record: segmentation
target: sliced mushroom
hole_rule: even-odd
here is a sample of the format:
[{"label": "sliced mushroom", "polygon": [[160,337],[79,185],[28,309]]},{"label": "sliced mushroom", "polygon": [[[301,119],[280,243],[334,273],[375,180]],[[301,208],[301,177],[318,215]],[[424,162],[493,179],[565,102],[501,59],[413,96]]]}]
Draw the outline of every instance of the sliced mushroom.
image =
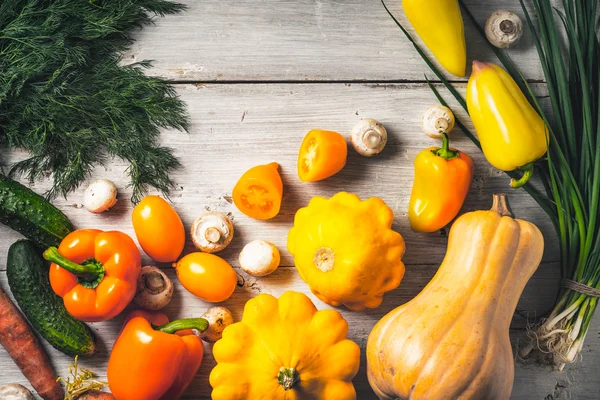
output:
[{"label": "sliced mushroom", "polygon": [[379,153],[383,150],[387,142],[387,132],[384,126],[373,118],[363,118],[354,126],[351,132],[351,142],[355,150],[361,155],[370,157]]},{"label": "sliced mushroom", "polygon": [[87,210],[93,213],[101,213],[110,209],[117,203],[117,189],[112,181],[105,179],[99,179],[92,182],[87,188],[84,193],[83,204]]},{"label": "sliced mushroom", "polygon": [[501,48],[509,48],[515,45],[520,39],[523,33],[523,21],[518,15],[513,12],[506,10],[497,10],[490,15],[487,20],[485,26],[485,30],[486,36],[490,43],[496,47]]},{"label": "sliced mushroom", "polygon": [[430,107],[423,113],[421,123],[422,128],[425,134],[434,139],[441,139],[444,134],[449,134],[454,127],[455,121],[455,117],[450,109],[441,105],[435,105]]},{"label": "sliced mushroom", "polygon": [[137,304],[142,307],[149,310],[158,310],[166,306],[172,298],[174,287],[172,282],[165,273],[158,268],[153,266],[144,266],[141,271],[138,281],[136,294],[133,300]]},{"label": "sliced mushroom", "polygon": [[19,384],[8,384],[0,387],[0,399],[5,400],[34,400],[34,397],[30,391],[25,387]]},{"label": "sliced mushroom", "polygon": [[233,238],[234,230],[231,220],[225,215],[219,212],[208,212],[198,217],[194,222],[191,228],[191,234],[192,240],[196,248],[204,252],[211,253],[218,252],[226,248]]},{"label": "sliced mushroom", "polygon": [[239,261],[241,269],[250,275],[258,277],[270,274],[278,268],[280,261],[280,253],[276,246],[270,242],[262,240],[255,240],[244,246],[239,256]]},{"label": "sliced mushroom", "polygon": [[233,323],[233,314],[226,308],[221,306],[217,306],[210,309],[201,316],[209,322],[209,326],[207,330],[199,334],[200,338],[206,342],[213,343],[221,339],[223,331],[225,328]]}]

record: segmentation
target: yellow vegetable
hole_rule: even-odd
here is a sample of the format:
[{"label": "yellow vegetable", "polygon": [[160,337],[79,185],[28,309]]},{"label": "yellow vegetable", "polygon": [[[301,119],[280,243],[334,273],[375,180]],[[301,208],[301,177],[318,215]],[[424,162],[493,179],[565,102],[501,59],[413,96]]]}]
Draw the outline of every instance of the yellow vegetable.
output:
[{"label": "yellow vegetable", "polygon": [[463,21],[458,0],[403,0],[402,3],[405,14],[415,30],[443,67],[449,72],[457,76],[466,76],[466,47]]},{"label": "yellow vegetable", "polygon": [[300,209],[296,214],[293,227],[289,232],[287,246],[289,251],[294,257],[295,265],[301,278],[309,285],[311,290],[319,299],[333,306],[343,305],[353,310],[361,310],[365,308],[375,308],[381,304],[384,293],[398,287],[403,276],[405,268],[401,260],[405,250],[404,240],[400,234],[392,230],[393,212],[380,198],[371,198],[363,202],[355,194],[341,192],[329,199],[314,196],[307,207]]},{"label": "yellow vegetable", "polygon": [[455,222],[450,232],[447,254],[435,276],[416,298],[392,311],[376,324],[367,341],[367,373],[372,388],[381,400],[403,399],[420,400],[474,399],[509,400],[514,377],[514,362],[509,335],[509,326],[519,298],[527,282],[539,265],[543,254],[544,242],[542,234],[534,224],[512,218],[504,195],[495,195],[493,210],[472,212],[463,215]]},{"label": "yellow vegetable", "polygon": [[511,186],[520,187],[528,181],[533,172],[533,163],[547,152],[548,136],[548,131],[543,120],[530,104],[518,86],[509,74],[499,66],[486,62],[474,61],[472,74],[469,80],[467,90],[467,102],[468,110],[481,143],[483,152],[487,160],[495,167],[503,171],[524,170],[524,175],[520,180],[511,180]]},{"label": "yellow vegetable", "polygon": [[358,371],[360,360],[360,350],[357,344],[347,338],[348,324],[336,310],[318,311],[308,297],[302,293],[286,292],[279,299],[267,294],[261,294],[246,303],[242,320],[225,328],[222,339],[213,346],[213,354],[217,364],[210,374],[210,383],[213,388],[212,400],[355,400],[356,395],[352,380]]}]

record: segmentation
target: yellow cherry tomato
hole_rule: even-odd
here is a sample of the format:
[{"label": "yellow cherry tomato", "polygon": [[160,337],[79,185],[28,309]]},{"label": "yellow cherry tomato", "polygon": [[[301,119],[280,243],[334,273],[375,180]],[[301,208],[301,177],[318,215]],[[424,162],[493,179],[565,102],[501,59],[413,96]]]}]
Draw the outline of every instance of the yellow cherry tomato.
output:
[{"label": "yellow cherry tomato", "polygon": [[139,243],[146,254],[156,261],[161,262],[172,262],[176,260],[183,250],[185,242],[185,232],[183,224],[180,218],[176,212],[167,201],[157,196],[146,196],[134,209],[132,215],[132,221],[134,230]]},{"label": "yellow cherry tomato", "polygon": [[221,302],[227,300],[233,293],[237,285],[237,276],[232,266],[220,257],[209,253],[194,252],[187,255],[182,258],[173,266],[176,270],[177,276],[184,287],[194,295],[204,300],[211,302]]},{"label": "yellow cherry tomato", "polygon": [[256,166],[251,168],[242,175],[236,184],[232,192],[233,202],[239,210],[250,217],[261,220],[265,220],[275,217],[279,212],[281,206],[283,189],[283,183],[278,171],[279,165],[275,162],[269,164]]},{"label": "yellow cherry tomato", "polygon": [[325,179],[339,172],[346,165],[347,151],[347,144],[345,138],[340,134],[336,132],[323,130],[311,130],[304,138],[300,148],[298,159],[298,174],[301,181],[306,182],[312,182]]}]

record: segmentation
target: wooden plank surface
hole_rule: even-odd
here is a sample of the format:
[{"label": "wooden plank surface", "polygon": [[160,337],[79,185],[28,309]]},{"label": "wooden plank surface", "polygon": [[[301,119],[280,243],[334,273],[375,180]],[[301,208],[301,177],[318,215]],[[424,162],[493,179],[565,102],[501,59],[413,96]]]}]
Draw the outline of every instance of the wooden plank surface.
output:
[{"label": "wooden plank surface", "polygon": [[[352,80],[385,81],[423,80],[423,73],[433,76],[413,48],[387,14],[378,0],[181,0],[190,7],[185,13],[155,20],[156,26],[137,34],[138,41],[125,56],[125,61],[155,60],[151,74],[179,81],[328,81]],[[539,80],[543,77],[531,36],[526,35],[511,53],[527,78]],[[492,11],[503,8],[522,13],[518,0],[497,0],[491,1],[465,0],[479,22],[483,24]],[[494,59],[493,54],[470,22],[465,20],[465,27],[469,59]],[[413,32],[402,11],[400,0],[388,0],[388,7],[408,29]]]},{"label": "wooden plank surface", "polygon": [[[178,188],[171,194],[173,203],[188,229],[197,215],[207,209],[231,213],[236,230],[234,241],[222,255],[237,267],[237,256],[244,243],[259,238],[273,241],[282,252],[282,268],[266,278],[252,278],[241,273],[244,283],[224,305],[231,308],[239,321],[244,302],[261,292],[279,295],[288,289],[309,293],[306,284],[299,279],[285,246],[287,233],[292,224],[294,213],[315,195],[329,196],[341,190],[353,191],[363,197],[378,196],[383,198],[395,213],[394,228],[403,235],[407,244],[405,278],[399,289],[387,294],[381,308],[366,312],[340,311],[350,324],[349,336],[363,348],[370,329],[381,316],[415,296],[434,274],[444,254],[447,238],[445,233],[417,234],[410,230],[406,215],[412,180],[412,160],[418,151],[435,143],[419,131],[420,114],[435,100],[425,84],[236,84],[182,85],[177,86],[181,97],[187,102],[192,119],[191,133],[164,132],[163,142],[174,148],[185,168],[173,174]],[[475,147],[459,132],[454,132],[453,145],[471,155],[475,161],[475,181],[463,211],[489,207],[491,193],[508,190],[516,216],[535,222],[543,231],[547,244],[543,263],[529,284],[519,304],[519,315],[514,318],[512,336],[516,342],[528,320],[520,315],[542,315],[553,302],[559,277],[557,243],[549,221],[523,190],[509,190],[507,177],[490,167]],[[375,117],[389,129],[389,144],[380,156],[368,159],[359,156],[350,149],[347,168],[324,183],[302,184],[296,176],[297,149],[305,133],[312,128],[332,129],[346,134],[361,117]],[[600,321],[596,318],[588,336],[581,361],[561,374],[530,365],[517,367],[513,399],[525,400],[550,399],[600,399],[600,339],[598,335]],[[284,204],[280,215],[272,221],[262,222],[251,220],[236,210],[229,200],[234,183],[244,170],[256,164],[279,161],[284,182]],[[84,187],[65,199],[57,199],[56,203],[79,228],[119,229],[131,234],[129,193],[123,173],[125,166],[120,160],[115,160],[105,169],[98,169],[92,178],[105,177],[114,180],[120,191],[120,201],[110,213],[94,215],[79,207]],[[103,379],[109,351],[123,320],[122,315],[111,321],[92,324],[100,339],[100,354],[82,361],[84,365],[98,371]],[[173,301],[166,309],[171,318],[200,316],[211,305],[196,298],[178,285]],[[208,375],[214,364],[209,346],[205,345],[205,363],[186,394],[185,399],[209,399]],[[4,351],[0,349],[0,385],[11,382],[26,383]],[[355,381],[359,399],[376,399],[367,384],[363,358],[362,367]],[[1,225],[0,230],[0,254],[6,255],[7,247],[20,236]],[[64,375],[70,359],[51,349],[50,354],[59,373]],[[0,259],[0,284],[6,288],[5,261]],[[49,186],[45,182],[33,187],[41,193]],[[329,307],[310,295],[319,309]],[[176,282],[173,271],[167,264],[163,266]],[[24,154],[13,153],[12,161],[22,158]],[[185,251],[193,250],[189,242]]]}]

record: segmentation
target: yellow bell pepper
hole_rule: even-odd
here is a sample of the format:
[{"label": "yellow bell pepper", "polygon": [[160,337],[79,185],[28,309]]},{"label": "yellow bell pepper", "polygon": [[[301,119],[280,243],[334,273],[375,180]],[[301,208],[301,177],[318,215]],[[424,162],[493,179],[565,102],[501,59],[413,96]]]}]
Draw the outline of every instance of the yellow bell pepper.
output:
[{"label": "yellow bell pepper", "polygon": [[410,199],[408,215],[411,227],[415,232],[433,232],[441,229],[452,221],[461,209],[468,193],[473,177],[474,165],[472,159],[466,154],[455,149],[449,149],[448,136],[444,132],[443,137],[443,143],[441,148],[428,148],[418,154],[414,162],[415,172],[413,188]]},{"label": "yellow bell pepper", "polygon": [[417,33],[439,62],[447,71],[457,76],[466,76],[466,46],[463,21],[458,0],[403,0],[402,3],[405,14]]},{"label": "yellow bell pepper", "polygon": [[210,374],[209,382],[213,388],[211,399],[216,400],[290,400],[295,399],[332,400],[356,400],[356,395],[352,380],[358,371],[360,360],[360,349],[356,343],[346,338],[348,325],[339,312],[332,310],[317,311],[310,299],[302,293],[286,292],[279,299],[267,294],[261,294],[246,303],[241,321],[226,327],[221,340],[217,341],[213,348],[213,355],[217,364]]},{"label": "yellow bell pepper", "polygon": [[469,80],[467,88],[467,107],[482,146],[483,153],[488,161],[495,167],[504,171],[522,170],[524,174],[520,179],[511,181],[511,187],[521,187],[529,180],[533,173],[534,162],[547,152],[548,140],[548,131],[543,120],[530,104],[516,83],[509,74],[500,67],[492,63],[478,61],[474,61],[472,74]]},{"label": "yellow bell pepper", "polygon": [[392,211],[380,198],[371,198],[362,202],[357,195],[341,192],[329,199],[314,196],[307,207],[301,209],[296,213],[293,226],[288,235],[287,248],[294,257],[295,265],[301,278],[308,284],[312,292],[321,300],[333,306],[343,305],[353,310],[378,307],[382,301],[384,293],[394,289],[400,284],[405,268],[401,260],[405,250],[405,245],[402,236],[391,229],[394,216]]}]

